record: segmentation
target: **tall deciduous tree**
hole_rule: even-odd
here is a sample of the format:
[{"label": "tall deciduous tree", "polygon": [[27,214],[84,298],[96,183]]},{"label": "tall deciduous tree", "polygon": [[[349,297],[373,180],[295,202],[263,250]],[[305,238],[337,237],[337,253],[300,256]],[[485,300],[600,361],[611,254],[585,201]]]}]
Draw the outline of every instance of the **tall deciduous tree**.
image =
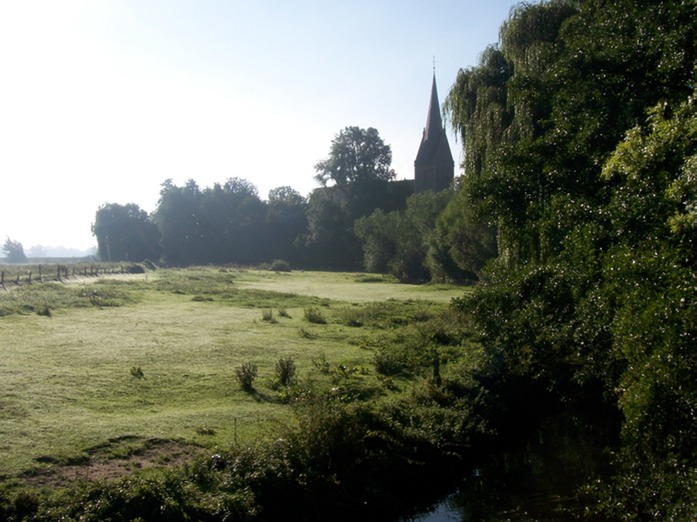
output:
[{"label": "tall deciduous tree", "polygon": [[479,66],[460,72],[446,102],[452,123],[463,138],[466,151],[465,174],[472,197],[469,201],[497,225],[499,248],[503,260],[513,264],[542,261],[557,254],[566,228],[584,218],[583,209],[601,205],[606,194],[599,174],[601,164],[629,128],[641,122],[645,110],[663,99],[679,100],[689,96],[694,74],[695,39],[694,34],[695,5],[681,2],[590,1],[581,3],[561,0],[519,5],[502,27],[500,44],[483,53]]},{"label": "tall deciduous tree", "polygon": [[344,270],[358,269],[360,265],[361,254],[360,243],[353,231],[354,219],[347,211],[345,198],[341,197],[333,187],[316,189],[309,196],[307,211],[308,229],[305,239],[305,246],[309,265],[314,268]]},{"label": "tall deciduous tree", "polygon": [[251,264],[259,262],[263,256],[262,250],[266,231],[264,227],[265,223],[264,206],[254,185],[246,179],[233,177],[228,179],[222,184],[217,183],[211,188],[205,189],[201,195],[201,233],[204,239],[203,249],[207,262]]},{"label": "tall deciduous tree", "polygon": [[390,146],[386,145],[375,128],[364,129],[353,126],[344,128],[332,141],[329,156],[315,165],[316,174],[315,179],[324,186],[334,184],[342,189],[346,189],[349,184],[373,181],[388,181],[394,178],[395,174],[391,167],[392,155]]},{"label": "tall deciduous tree", "polygon": [[266,208],[267,242],[265,250],[266,260],[282,259],[290,262],[292,266],[298,266],[304,262],[300,237],[307,231],[307,218],[306,213],[307,201],[300,193],[288,186],[273,188],[269,193]]},{"label": "tall deciduous tree", "polygon": [[163,259],[168,263],[183,266],[205,261],[200,206],[201,191],[197,183],[193,180],[189,180],[182,188],[176,185],[169,179],[162,184],[158,206],[154,214],[154,219],[158,226],[162,236],[161,242]]},{"label": "tall deciduous tree", "polygon": [[361,243],[355,235],[354,224],[356,220],[378,209],[389,211],[401,206],[406,198],[389,182],[396,176],[391,167],[391,147],[384,143],[377,130],[373,128],[346,127],[332,140],[329,156],[315,165],[316,179],[324,186],[311,194],[308,203],[308,231],[306,244],[316,266],[339,269],[357,269],[361,263]]},{"label": "tall deciduous tree", "polygon": [[97,240],[99,257],[105,261],[129,261],[136,262],[148,259],[157,261],[160,257],[160,248],[159,244],[160,234],[158,228],[147,213],[135,204],[122,205],[113,203],[108,203],[103,205],[97,210],[92,230]]},{"label": "tall deciduous tree", "polygon": [[7,237],[2,247],[2,249],[6,257],[6,260],[10,263],[23,263],[27,262],[27,258],[24,251],[22,243]]}]

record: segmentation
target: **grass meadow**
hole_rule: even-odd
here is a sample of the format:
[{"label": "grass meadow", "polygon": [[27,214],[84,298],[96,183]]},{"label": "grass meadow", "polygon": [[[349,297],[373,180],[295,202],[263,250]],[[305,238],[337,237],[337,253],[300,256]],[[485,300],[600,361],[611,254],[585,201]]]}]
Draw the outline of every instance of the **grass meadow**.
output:
[{"label": "grass meadow", "polygon": [[[292,358],[297,368],[296,389],[307,383],[341,394],[359,387],[366,400],[386,400],[405,391],[412,375],[396,375],[388,379],[374,370],[380,337],[404,324],[417,324],[444,311],[451,298],[463,295],[463,287],[399,284],[377,275],[311,272],[276,272],[214,268],[170,269],[95,278],[74,279],[69,282],[23,285],[0,292],[0,479],[6,481],[28,476],[44,467],[83,462],[97,451],[115,456],[139,451],[154,439],[176,441],[207,449],[246,443],[273,436],[277,427],[295,422],[285,388],[278,384],[274,366],[280,358]],[[259,368],[252,391],[242,391],[234,370],[246,362]]]}]

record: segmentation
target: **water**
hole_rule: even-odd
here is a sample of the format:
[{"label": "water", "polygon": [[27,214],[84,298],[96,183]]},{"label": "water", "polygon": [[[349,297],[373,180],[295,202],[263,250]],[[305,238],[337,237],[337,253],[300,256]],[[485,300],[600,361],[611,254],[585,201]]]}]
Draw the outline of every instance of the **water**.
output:
[{"label": "water", "polygon": [[449,499],[440,504],[437,505],[434,511],[411,519],[412,522],[449,522],[462,520],[458,509],[450,504],[450,497]]},{"label": "water", "polygon": [[575,492],[592,477],[602,475],[606,472],[607,460],[603,451],[607,445],[606,437],[598,436],[599,432],[570,430],[566,419],[554,419],[540,430],[531,441],[514,451],[510,450],[491,455],[467,476],[458,487],[429,511],[401,520],[405,522],[472,522],[479,521],[502,522],[558,522],[581,518],[583,507]]}]

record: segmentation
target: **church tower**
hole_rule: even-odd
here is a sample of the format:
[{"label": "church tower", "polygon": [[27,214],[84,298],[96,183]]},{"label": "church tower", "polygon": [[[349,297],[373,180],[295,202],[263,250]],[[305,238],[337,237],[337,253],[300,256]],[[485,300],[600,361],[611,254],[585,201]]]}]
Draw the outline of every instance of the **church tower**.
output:
[{"label": "church tower", "polygon": [[449,188],[454,178],[454,162],[442,121],[436,86],[435,71],[434,72],[430,100],[426,123],[421,142],[414,164],[415,170],[415,178],[414,189],[416,193],[430,190],[436,192]]}]

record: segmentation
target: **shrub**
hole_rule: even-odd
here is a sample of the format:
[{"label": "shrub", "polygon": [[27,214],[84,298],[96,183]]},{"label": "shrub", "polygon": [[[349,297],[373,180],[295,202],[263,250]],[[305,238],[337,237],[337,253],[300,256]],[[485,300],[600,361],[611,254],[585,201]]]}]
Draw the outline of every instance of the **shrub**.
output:
[{"label": "shrub", "polygon": [[257,376],[257,366],[252,363],[244,363],[236,368],[235,371],[236,376],[241,386],[242,390],[249,392],[253,390],[253,383]]},{"label": "shrub", "polygon": [[283,308],[280,308],[278,311],[279,316],[286,318],[292,318],[288,312],[287,309]]},{"label": "shrub", "polygon": [[401,353],[397,354],[390,350],[380,347],[374,354],[374,362],[376,371],[380,374],[385,375],[396,375],[402,373],[405,369],[405,361],[403,356]]},{"label": "shrub", "polygon": [[276,374],[278,378],[279,383],[283,386],[288,386],[292,381],[295,376],[296,372],[296,366],[294,360],[290,357],[281,357],[276,364],[275,368]]},{"label": "shrub", "polygon": [[273,311],[272,309],[266,309],[268,310],[263,310],[262,315],[262,320],[268,322],[272,323],[276,323],[277,321],[274,316]]},{"label": "shrub", "polygon": [[130,370],[130,374],[135,378],[141,379],[144,378],[144,373],[141,367],[139,366],[133,366]]},{"label": "shrub", "polygon": [[316,307],[312,307],[304,309],[304,317],[308,322],[316,324],[326,324],[326,319],[320,309]]}]

